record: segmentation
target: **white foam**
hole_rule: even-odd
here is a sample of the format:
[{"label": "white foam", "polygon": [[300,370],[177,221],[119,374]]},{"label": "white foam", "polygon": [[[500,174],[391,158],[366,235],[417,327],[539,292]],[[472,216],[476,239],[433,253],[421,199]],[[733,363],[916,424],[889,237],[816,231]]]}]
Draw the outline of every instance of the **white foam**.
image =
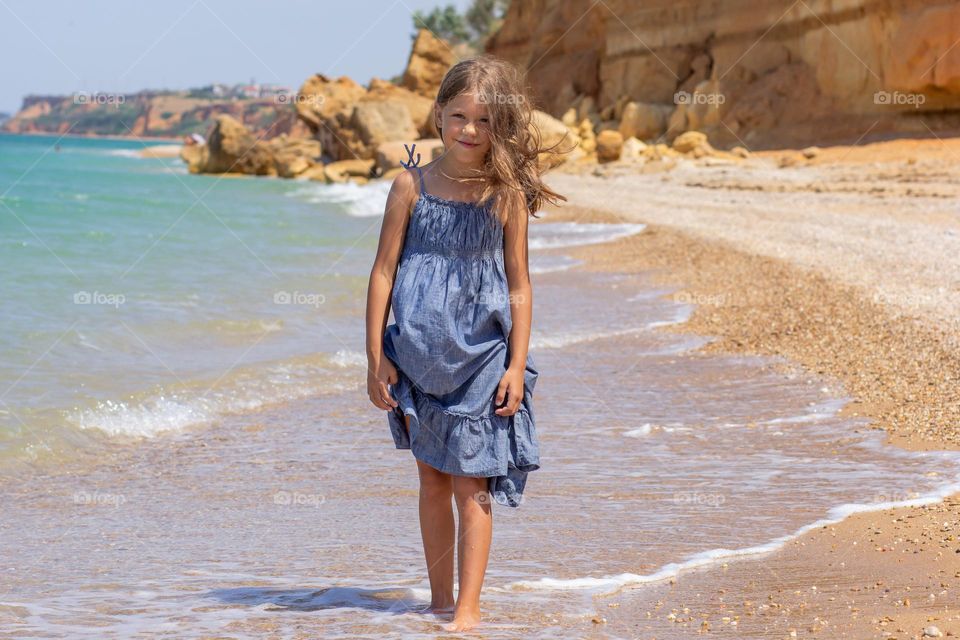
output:
[{"label": "white foam", "polygon": [[685,304],[680,304],[672,307],[672,318],[665,320],[651,322],[647,324],[648,328],[658,327],[684,323],[688,321],[694,309],[693,305]]},{"label": "white foam", "polygon": [[345,368],[352,367],[366,367],[367,361],[365,353],[352,350],[346,350],[342,349],[337,351],[332,359],[332,363],[337,366]]},{"label": "white foam", "polygon": [[600,223],[551,222],[529,224],[528,232],[528,245],[531,250],[537,250],[576,246],[606,242],[636,234],[641,232],[646,228],[646,224],[638,223],[608,224]]},{"label": "white foam", "polygon": [[143,159],[144,157],[142,154],[142,149],[114,149],[107,151],[108,155],[130,158]]},{"label": "white foam", "polygon": [[646,423],[638,428],[627,431],[622,434],[626,437],[637,438],[647,437],[651,433],[652,429],[652,425],[650,423]]},{"label": "white foam", "polygon": [[315,395],[336,393],[355,388],[356,381],[334,370],[357,364],[357,353],[341,352],[335,356],[318,362],[277,362],[265,367],[238,370],[221,379],[186,383],[189,388],[175,391],[167,389],[150,396],[122,401],[104,400],[90,407],[74,408],[65,419],[79,429],[96,429],[113,436],[149,438],[198,426],[212,424],[224,416],[258,410],[270,405]]},{"label": "white foam", "polygon": [[827,517],[804,526],[791,533],[758,545],[738,549],[716,548],[687,556],[684,560],[664,565],[654,573],[646,574],[624,573],[599,577],[585,577],[569,579],[543,578],[536,580],[524,580],[508,583],[501,589],[518,591],[531,590],[591,590],[596,595],[614,593],[625,587],[655,582],[675,577],[681,572],[693,568],[721,564],[725,561],[767,554],[781,549],[786,543],[799,537],[812,530],[840,522],[851,514],[913,506],[921,506],[940,502],[946,497],[960,491],[960,478],[919,497],[905,500],[868,503],[854,503],[835,506],[828,511]]},{"label": "white foam", "polygon": [[357,217],[372,217],[384,214],[388,194],[392,183],[384,180],[373,182],[367,185],[361,185],[351,182],[336,184],[326,184],[300,180],[306,184],[286,193],[286,197],[292,197],[316,204],[329,204],[342,209],[349,215]]},{"label": "white foam", "polygon": [[614,331],[589,331],[569,332],[547,335],[535,330],[531,334],[529,349],[541,349],[562,348],[570,345],[607,338],[635,334],[644,332],[648,327],[640,326]]},{"label": "white foam", "polygon": [[93,408],[79,410],[68,416],[68,420],[81,429],[98,429],[110,435],[117,436],[152,437],[168,431],[177,431],[193,426],[212,422],[216,412],[202,400],[187,401],[162,396],[144,403],[115,402],[110,400],[100,402]]},{"label": "white foam", "polygon": [[564,271],[578,265],[583,264],[583,260],[576,259],[565,255],[539,255],[535,254],[530,256],[529,260],[530,268],[530,273],[545,273],[559,271]]}]

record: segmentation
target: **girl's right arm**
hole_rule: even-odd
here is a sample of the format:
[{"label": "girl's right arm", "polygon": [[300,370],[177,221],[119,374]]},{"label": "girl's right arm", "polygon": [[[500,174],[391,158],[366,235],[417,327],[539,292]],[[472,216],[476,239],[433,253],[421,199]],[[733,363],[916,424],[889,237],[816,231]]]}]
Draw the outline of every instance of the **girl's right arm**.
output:
[{"label": "girl's right arm", "polygon": [[383,355],[383,338],[390,310],[392,291],[412,205],[417,196],[416,185],[410,171],[403,171],[395,178],[388,196],[376,256],[369,279],[366,310],[366,350],[368,362],[368,395],[375,406],[388,411],[397,404],[390,395],[387,385],[397,382],[395,366]]}]

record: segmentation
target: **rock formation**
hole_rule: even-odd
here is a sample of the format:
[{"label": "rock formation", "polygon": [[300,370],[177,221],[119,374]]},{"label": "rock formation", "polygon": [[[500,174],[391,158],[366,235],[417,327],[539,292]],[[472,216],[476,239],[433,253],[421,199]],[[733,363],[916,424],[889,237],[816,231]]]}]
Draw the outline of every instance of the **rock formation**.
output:
[{"label": "rock formation", "polygon": [[224,114],[217,117],[213,128],[206,144],[183,145],[180,156],[187,164],[191,173],[232,173],[274,176],[289,178],[296,177],[307,172],[320,162],[321,149],[319,141],[294,138],[288,138],[285,134],[270,140],[261,140],[232,116]]},{"label": "rock formation", "polygon": [[595,131],[600,123],[617,120],[622,136],[651,140],[672,139],[685,131],[699,130],[723,146],[742,145],[756,148],[854,140],[866,133],[919,133],[959,126],[960,90],[960,4],[947,0],[853,0],[845,4],[822,0],[739,3],[698,0],[605,0],[517,0],[511,4],[502,28],[489,40],[487,51],[525,66],[544,110],[560,116],[574,103],[587,104]]},{"label": "rock formation", "polygon": [[420,29],[415,40],[407,65],[402,77],[401,85],[413,92],[432,100],[436,97],[440,83],[445,73],[456,61],[456,56],[448,43],[434,36],[428,29]]}]

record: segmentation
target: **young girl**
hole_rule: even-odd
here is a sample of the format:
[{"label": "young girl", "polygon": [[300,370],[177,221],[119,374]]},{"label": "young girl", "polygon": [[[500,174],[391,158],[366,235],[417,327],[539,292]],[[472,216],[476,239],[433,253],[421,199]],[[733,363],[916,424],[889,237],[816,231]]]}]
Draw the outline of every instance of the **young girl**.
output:
[{"label": "young girl", "polygon": [[[519,507],[528,473],[539,468],[539,444],[533,421],[532,392],[539,374],[528,351],[532,312],[532,292],[528,272],[527,221],[545,201],[567,200],[541,182],[540,144],[521,72],[511,65],[486,54],[457,63],[445,74],[432,112],[445,149],[441,157],[421,167],[409,148],[410,161],[394,181],[388,197],[377,254],[370,277],[366,315],[369,400],[386,412],[396,449],[411,449],[418,467],[420,524],[432,597],[427,613],[454,612],[448,631],[468,630],[480,622],[479,600],[492,536],[491,497],[503,506]],[[455,498],[459,516],[458,559],[459,593],[454,603],[453,586],[454,518],[450,497]],[[385,326],[391,305],[397,323]]]}]

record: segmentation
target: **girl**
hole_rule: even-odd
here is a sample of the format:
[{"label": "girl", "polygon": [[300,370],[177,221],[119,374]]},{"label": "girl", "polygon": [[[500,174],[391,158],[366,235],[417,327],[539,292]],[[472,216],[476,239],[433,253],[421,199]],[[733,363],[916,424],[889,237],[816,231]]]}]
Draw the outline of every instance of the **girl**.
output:
[{"label": "girl", "polygon": [[[378,249],[369,282],[366,316],[369,400],[388,413],[388,423],[397,449],[411,449],[418,467],[420,525],[432,597],[427,613],[453,612],[453,621],[443,627],[450,632],[471,629],[480,622],[480,597],[492,534],[491,497],[504,506],[519,507],[527,474],[539,468],[539,448],[532,407],[532,392],[539,373],[528,350],[532,313],[532,292],[528,273],[527,218],[544,203],[567,199],[551,190],[540,180],[539,154],[553,150],[541,148],[521,73],[513,66],[486,54],[457,63],[444,75],[432,113],[444,147],[442,156],[422,167],[409,147],[410,161],[394,181],[387,200]],[[460,521],[457,551],[459,590],[455,603],[453,591],[454,520],[450,497],[455,498]],[[386,326],[391,304],[396,322]]]}]

